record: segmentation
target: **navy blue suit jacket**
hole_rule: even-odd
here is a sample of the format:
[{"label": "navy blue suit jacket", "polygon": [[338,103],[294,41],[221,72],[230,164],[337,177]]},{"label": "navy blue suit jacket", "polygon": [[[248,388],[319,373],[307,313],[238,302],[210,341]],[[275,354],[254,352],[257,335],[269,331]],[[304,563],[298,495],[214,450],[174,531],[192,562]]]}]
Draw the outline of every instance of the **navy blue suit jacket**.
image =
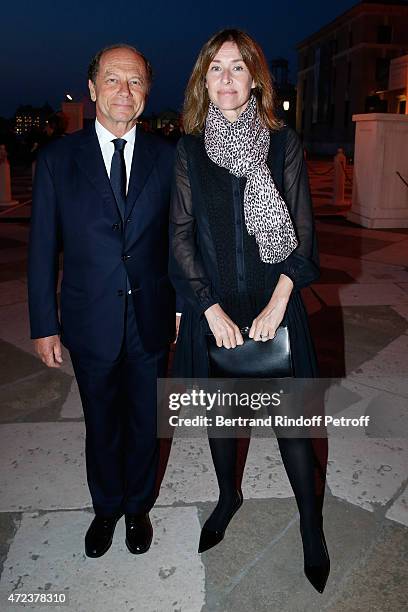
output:
[{"label": "navy blue suit jacket", "polygon": [[[155,351],[163,348],[175,338],[175,295],[167,274],[168,262],[168,229],[169,201],[174,159],[174,148],[164,141],[137,128],[127,199],[125,219],[121,218],[105,167],[94,124],[53,143],[39,153],[34,183],[28,273],[31,337],[36,338],[59,334],[65,346],[73,353],[105,359],[114,358],[119,353],[124,331],[127,275],[130,282],[139,334],[145,351]],[[63,247],[63,278],[61,288],[61,319],[58,314],[56,287],[58,272],[58,252]]]}]

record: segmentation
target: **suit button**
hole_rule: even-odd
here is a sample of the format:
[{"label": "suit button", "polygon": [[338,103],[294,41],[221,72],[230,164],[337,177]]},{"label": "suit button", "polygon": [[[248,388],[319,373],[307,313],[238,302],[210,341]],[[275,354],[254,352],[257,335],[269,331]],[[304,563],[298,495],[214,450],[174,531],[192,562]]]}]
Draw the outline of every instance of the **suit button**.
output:
[{"label": "suit button", "polygon": [[122,255],[122,260],[125,261],[131,258],[131,255],[127,254],[123,254],[125,255]]},{"label": "suit button", "polygon": [[118,290],[117,292],[117,296],[120,297],[122,297],[124,295],[124,291],[122,290]]},{"label": "suit button", "polygon": [[116,223],[112,225],[112,230],[115,231],[119,230],[119,226],[120,228],[119,224]]}]

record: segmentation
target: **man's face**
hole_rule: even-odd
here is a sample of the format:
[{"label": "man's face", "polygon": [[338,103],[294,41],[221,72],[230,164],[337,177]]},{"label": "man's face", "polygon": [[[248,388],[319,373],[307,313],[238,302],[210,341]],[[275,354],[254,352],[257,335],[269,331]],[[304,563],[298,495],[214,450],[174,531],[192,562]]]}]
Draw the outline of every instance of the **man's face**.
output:
[{"label": "man's face", "polygon": [[96,102],[96,115],[99,122],[107,129],[116,135],[121,136],[135,125],[137,117],[141,115],[144,109],[149,85],[144,61],[139,55],[130,49],[118,48],[104,53],[101,58],[98,72],[95,83],[88,81],[91,99]]}]

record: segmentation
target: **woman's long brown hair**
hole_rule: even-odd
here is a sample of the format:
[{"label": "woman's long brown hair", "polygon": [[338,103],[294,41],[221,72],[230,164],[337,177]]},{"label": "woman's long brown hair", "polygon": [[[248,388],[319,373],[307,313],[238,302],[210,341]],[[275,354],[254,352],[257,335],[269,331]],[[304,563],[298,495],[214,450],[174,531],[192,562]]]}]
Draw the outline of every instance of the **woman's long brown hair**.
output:
[{"label": "woman's long brown hair", "polygon": [[234,42],[237,46],[256,86],[253,90],[257,103],[259,117],[265,126],[271,130],[279,129],[283,125],[283,121],[277,118],[275,111],[275,93],[267,62],[261,47],[245,32],[235,29],[224,29],[211,37],[202,48],[198,56],[186,89],[183,114],[183,124],[186,133],[200,133],[204,129],[209,103],[209,98],[205,83],[206,75],[211,62],[224,42]]}]

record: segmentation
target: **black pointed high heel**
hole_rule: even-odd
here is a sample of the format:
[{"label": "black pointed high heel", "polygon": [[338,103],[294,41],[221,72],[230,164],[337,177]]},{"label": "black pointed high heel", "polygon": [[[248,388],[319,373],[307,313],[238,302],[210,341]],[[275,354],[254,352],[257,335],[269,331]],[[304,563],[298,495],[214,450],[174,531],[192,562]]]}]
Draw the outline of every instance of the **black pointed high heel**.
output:
[{"label": "black pointed high heel", "polygon": [[203,527],[201,532],[199,544],[198,553],[201,553],[206,551],[220,543],[224,537],[226,528],[235,514],[239,509],[243,502],[243,496],[241,491],[237,491],[238,497],[238,502],[234,507],[231,513],[226,526],[223,530],[211,530],[205,527],[209,519],[208,518],[206,522]]},{"label": "black pointed high heel", "polygon": [[[306,576],[312,585],[319,593],[323,593],[325,588],[330,571],[330,560],[322,526],[320,526],[319,529],[320,534],[322,543],[324,548],[326,559],[324,563],[317,565],[310,565],[305,562],[304,565],[304,572]],[[303,535],[302,528],[300,533]]]}]

